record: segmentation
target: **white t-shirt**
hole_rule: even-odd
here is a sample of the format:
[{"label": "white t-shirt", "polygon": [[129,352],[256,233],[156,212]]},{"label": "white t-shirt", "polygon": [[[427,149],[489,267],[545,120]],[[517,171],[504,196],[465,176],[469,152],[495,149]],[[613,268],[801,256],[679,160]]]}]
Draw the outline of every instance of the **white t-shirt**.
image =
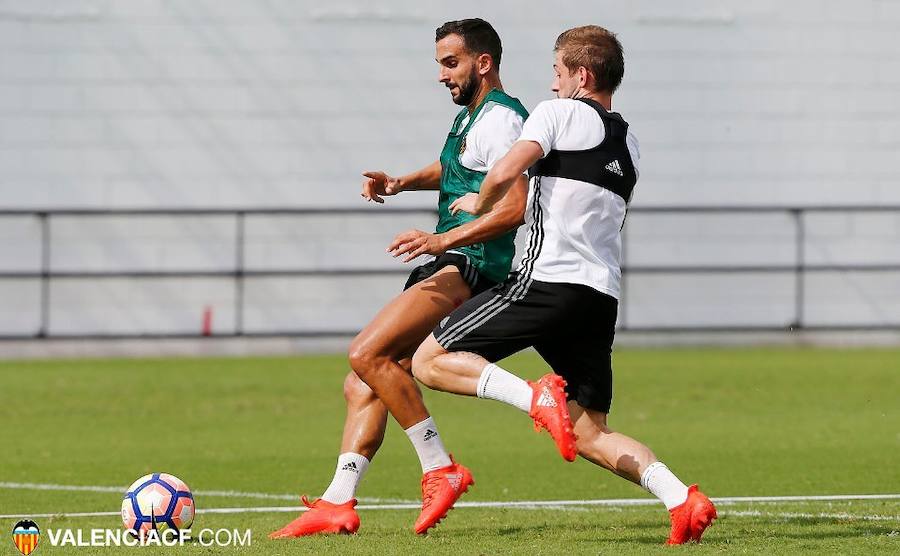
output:
[{"label": "white t-shirt", "polygon": [[[480,110],[466,137],[466,147],[459,160],[462,165],[472,170],[486,173],[500,159],[505,156],[522,132],[524,120],[519,114],[509,107],[489,100]],[[470,118],[466,116],[460,125],[460,129],[464,128]]]},{"label": "white t-shirt", "polygon": [[[627,203],[620,195],[594,184],[567,178],[543,176],[534,178],[530,185],[526,221],[529,231],[519,273],[530,272],[530,279],[547,282],[583,284],[618,299],[620,291],[621,228],[624,222]],[[590,149],[600,144],[605,137],[605,129],[601,118],[595,109],[582,101],[570,99],[554,99],[541,102],[530,115],[523,128],[519,141],[534,141],[540,145],[545,156],[552,150],[573,151]],[[638,171],[639,144],[629,129],[626,140],[633,167]]]}]

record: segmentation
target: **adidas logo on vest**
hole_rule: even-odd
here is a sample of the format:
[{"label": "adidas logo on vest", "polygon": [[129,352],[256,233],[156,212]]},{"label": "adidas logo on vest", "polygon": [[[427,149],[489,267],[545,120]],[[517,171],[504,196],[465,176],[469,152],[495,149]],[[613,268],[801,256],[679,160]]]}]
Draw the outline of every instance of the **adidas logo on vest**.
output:
[{"label": "adidas logo on vest", "polygon": [[624,175],[618,160],[617,159],[612,162],[606,165],[605,169],[620,176],[624,176]]}]

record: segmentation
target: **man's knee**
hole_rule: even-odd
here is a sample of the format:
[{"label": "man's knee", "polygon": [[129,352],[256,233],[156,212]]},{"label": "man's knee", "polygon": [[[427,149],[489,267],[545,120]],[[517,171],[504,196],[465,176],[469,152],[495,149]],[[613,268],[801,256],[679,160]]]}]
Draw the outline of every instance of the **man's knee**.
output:
[{"label": "man's knee", "polygon": [[414,377],[429,388],[433,382],[433,369],[431,365],[431,358],[417,351],[412,360],[412,370]]},{"label": "man's knee", "polygon": [[441,346],[434,340],[433,336],[429,336],[421,345],[414,354],[412,361],[412,371],[417,380],[430,388],[434,385],[438,374],[437,370],[433,363],[435,357],[445,352]]},{"label": "man's knee", "polygon": [[359,378],[355,372],[351,371],[346,376],[343,387],[344,397],[348,404],[359,404],[367,402],[377,397],[369,386]]},{"label": "man's knee", "polygon": [[373,371],[376,368],[381,355],[371,348],[364,339],[357,336],[351,344],[348,354],[348,361],[351,368],[363,381],[367,381]]}]

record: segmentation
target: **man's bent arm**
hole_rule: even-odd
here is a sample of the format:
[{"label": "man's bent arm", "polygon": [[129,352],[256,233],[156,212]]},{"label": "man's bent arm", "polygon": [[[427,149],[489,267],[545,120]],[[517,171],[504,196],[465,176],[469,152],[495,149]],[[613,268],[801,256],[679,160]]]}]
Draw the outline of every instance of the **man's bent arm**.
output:
[{"label": "man's bent arm", "polygon": [[519,226],[524,223],[524,216],[527,199],[527,178],[520,173],[517,180],[513,179],[507,187],[508,193],[500,199],[490,212],[460,226],[441,234],[448,250],[457,247],[470,245],[493,239]]},{"label": "man's bent arm", "polygon": [[483,180],[475,207],[474,214],[483,215],[491,211],[507,193],[519,177],[544,155],[542,148],[536,141],[524,140],[515,143],[507,154],[494,165]]}]

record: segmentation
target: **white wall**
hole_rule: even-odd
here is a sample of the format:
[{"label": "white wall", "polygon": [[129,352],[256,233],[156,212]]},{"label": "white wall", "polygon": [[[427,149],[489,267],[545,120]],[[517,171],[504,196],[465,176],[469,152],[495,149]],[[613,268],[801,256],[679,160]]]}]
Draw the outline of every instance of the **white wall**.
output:
[{"label": "white wall", "polygon": [[[495,24],[504,41],[503,82],[530,107],[548,96],[553,41],[561,29],[598,22],[617,32],[626,49],[626,77],[613,105],[627,117],[642,144],[641,177],[634,206],[718,204],[785,205],[859,204],[900,205],[900,48],[895,37],[900,20],[898,0],[699,1],[475,2],[238,0],[0,0],[0,208],[100,207],[252,207],[359,206],[359,172],[375,167],[402,173],[434,160],[455,109],[439,82],[433,55],[433,29],[446,20],[480,15]],[[222,218],[192,222],[130,219],[109,222],[61,220],[54,222],[54,269],[137,269],[210,268],[230,262],[233,227]],[[233,327],[232,292],[227,282],[175,285],[71,280],[52,284],[51,332],[196,330],[204,305],[216,306],[216,330]],[[780,276],[709,277],[636,276],[627,294],[629,324],[786,323],[792,310],[790,281]],[[736,265],[790,260],[791,225],[780,217],[693,220],[635,216],[628,226],[630,262],[734,261]],[[380,249],[405,226],[430,222],[383,219],[362,224],[339,221],[310,225],[255,222],[260,235],[248,252],[254,263],[268,267],[392,265]],[[361,325],[402,283],[379,279],[347,286],[371,291],[362,299],[341,294],[347,287],[326,281],[312,287],[301,281],[257,282],[247,288],[247,325],[332,328]],[[811,279],[806,316],[814,322],[898,322],[900,273],[823,275]],[[898,262],[898,215],[811,215],[808,261]],[[37,269],[39,228],[32,218],[0,219],[0,272]],[[2,279],[0,291],[0,334],[34,330],[37,292],[34,282]],[[390,201],[400,206],[433,206],[433,194],[409,194]],[[329,300],[329,309],[316,314],[307,296]]]}]

